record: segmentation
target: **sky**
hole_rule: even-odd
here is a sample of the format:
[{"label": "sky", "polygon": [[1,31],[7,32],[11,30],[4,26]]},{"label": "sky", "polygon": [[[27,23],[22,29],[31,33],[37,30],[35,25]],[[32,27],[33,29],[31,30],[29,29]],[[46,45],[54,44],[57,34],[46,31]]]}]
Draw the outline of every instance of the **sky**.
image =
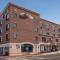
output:
[{"label": "sky", "polygon": [[1,13],[2,9],[3,11],[6,6],[8,2],[10,2],[19,6],[21,6],[33,11],[34,11],[40,14],[40,17],[49,21],[53,22],[57,24],[60,24],[60,0],[0,0],[0,11]]}]

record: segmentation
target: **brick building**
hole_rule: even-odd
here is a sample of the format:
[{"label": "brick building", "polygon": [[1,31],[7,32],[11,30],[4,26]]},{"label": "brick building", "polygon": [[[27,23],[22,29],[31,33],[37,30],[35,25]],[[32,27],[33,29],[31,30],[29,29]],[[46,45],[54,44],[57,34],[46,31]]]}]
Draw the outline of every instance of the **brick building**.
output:
[{"label": "brick building", "polygon": [[44,53],[58,51],[60,50],[60,44],[59,46],[60,42],[60,25],[56,24],[52,22],[50,22],[44,19],[40,18],[40,15],[37,13],[24,8],[10,3],[8,3],[8,4],[3,11],[1,15],[0,13],[0,55],[4,55],[13,56],[18,55],[29,54]]}]

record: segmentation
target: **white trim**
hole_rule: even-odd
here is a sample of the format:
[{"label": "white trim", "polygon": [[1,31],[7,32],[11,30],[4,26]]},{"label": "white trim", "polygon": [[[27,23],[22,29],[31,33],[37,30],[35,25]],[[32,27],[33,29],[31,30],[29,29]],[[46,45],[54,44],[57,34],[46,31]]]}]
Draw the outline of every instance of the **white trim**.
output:
[{"label": "white trim", "polygon": [[45,44],[43,45],[50,45],[50,43],[46,43],[41,42],[37,45]]},{"label": "white trim", "polygon": [[13,44],[13,45],[16,44],[22,45],[23,44],[30,44],[34,46],[34,44],[30,42],[24,42],[20,43],[10,43],[0,44],[0,47],[9,46]]},{"label": "white trim", "polygon": [[39,53],[40,51],[40,45],[50,45],[50,43],[46,43],[40,42],[41,43],[37,44],[37,49]]},{"label": "white trim", "polygon": [[5,47],[11,45],[8,43],[4,44],[0,44],[0,47]]},{"label": "white trim", "polygon": [[34,44],[30,42],[22,42],[21,45],[24,44],[30,44],[34,46]]}]

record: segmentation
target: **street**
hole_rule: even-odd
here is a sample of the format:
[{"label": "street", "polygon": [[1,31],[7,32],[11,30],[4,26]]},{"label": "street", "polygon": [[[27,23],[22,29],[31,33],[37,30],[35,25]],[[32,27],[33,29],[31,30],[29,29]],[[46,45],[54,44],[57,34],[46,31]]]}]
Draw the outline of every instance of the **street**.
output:
[{"label": "street", "polygon": [[0,57],[0,60],[60,60],[60,54],[51,54],[53,55],[48,55],[40,56],[42,55],[38,56],[40,55],[29,57],[11,57],[7,58],[9,57],[3,58],[5,57]]},{"label": "street", "polygon": [[60,60],[60,54],[54,54],[50,55],[40,56],[31,57],[28,57],[29,60]]}]

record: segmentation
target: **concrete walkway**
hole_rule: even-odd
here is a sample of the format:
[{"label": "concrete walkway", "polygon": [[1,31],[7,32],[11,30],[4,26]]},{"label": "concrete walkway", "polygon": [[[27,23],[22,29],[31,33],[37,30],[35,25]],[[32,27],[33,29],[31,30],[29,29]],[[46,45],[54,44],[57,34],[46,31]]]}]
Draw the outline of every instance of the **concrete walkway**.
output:
[{"label": "concrete walkway", "polygon": [[60,54],[60,51],[57,51],[55,52],[43,53],[34,54],[22,56],[20,57],[25,57],[34,56],[38,56],[49,55],[56,54]]},{"label": "concrete walkway", "polygon": [[24,58],[31,57],[42,56],[47,55],[58,54],[60,54],[60,52],[56,51],[58,52],[54,52],[46,53],[41,53],[32,55],[28,55],[20,56],[12,56],[14,57],[8,56],[10,57],[6,56],[8,57],[2,56],[0,56],[0,60],[18,60],[16,59],[21,60],[28,60]]}]

